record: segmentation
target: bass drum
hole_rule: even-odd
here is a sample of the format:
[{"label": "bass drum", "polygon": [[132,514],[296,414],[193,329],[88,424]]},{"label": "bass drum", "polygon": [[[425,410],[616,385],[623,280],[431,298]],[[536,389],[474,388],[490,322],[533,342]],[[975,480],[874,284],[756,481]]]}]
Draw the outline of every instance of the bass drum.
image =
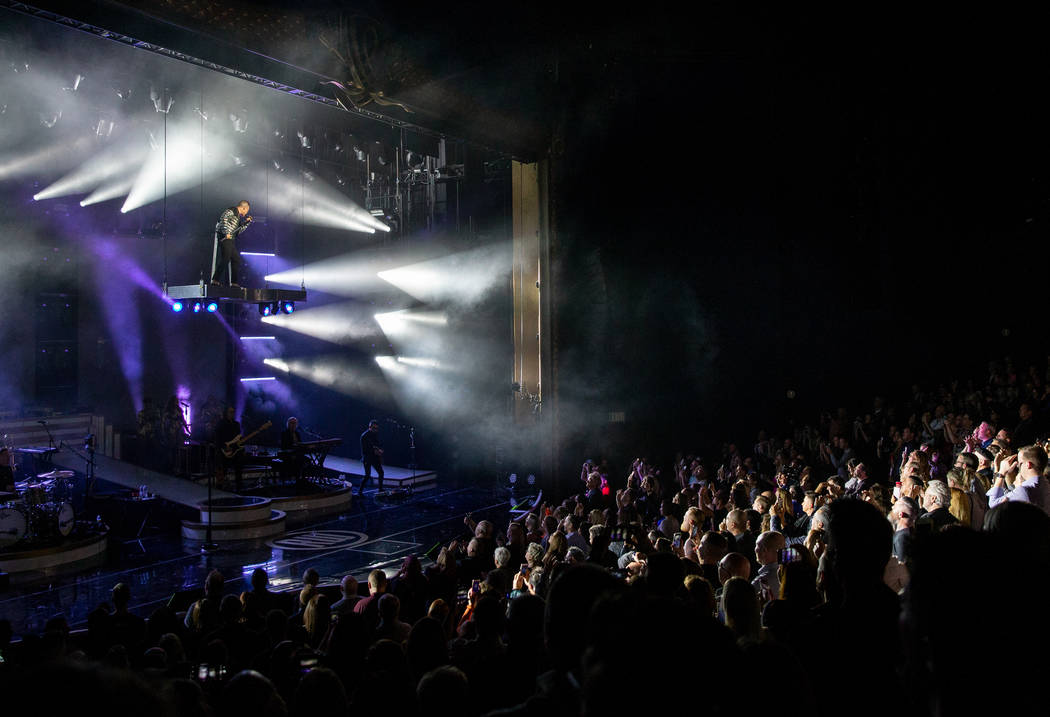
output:
[{"label": "bass drum", "polygon": [[57,512],[57,533],[63,537],[68,537],[74,528],[75,522],[75,513],[72,504],[68,502],[61,502]]},{"label": "bass drum", "polygon": [[25,538],[27,529],[26,515],[20,507],[8,505],[0,507],[0,549],[12,546]]},{"label": "bass drum", "polygon": [[48,540],[67,536],[72,532],[75,522],[75,515],[72,505],[67,502],[51,502],[31,507],[31,529],[35,540]]}]

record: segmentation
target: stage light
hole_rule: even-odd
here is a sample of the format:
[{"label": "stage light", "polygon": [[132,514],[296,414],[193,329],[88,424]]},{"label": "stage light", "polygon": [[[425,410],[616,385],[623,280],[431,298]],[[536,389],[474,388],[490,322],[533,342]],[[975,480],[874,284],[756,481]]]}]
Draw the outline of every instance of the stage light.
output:
[{"label": "stage light", "polygon": [[448,322],[447,316],[444,312],[426,311],[414,311],[405,309],[392,312],[378,313],[373,316],[386,336],[393,337],[411,333],[418,334],[420,324],[428,326],[447,326]]},{"label": "stage light", "polygon": [[389,386],[382,373],[362,365],[360,359],[348,359],[344,354],[328,354],[315,356],[297,358],[267,359],[263,362],[272,369],[309,382],[342,395],[365,398],[378,403],[388,402],[392,399]]},{"label": "stage light", "polygon": [[[145,157],[144,149],[135,147],[126,142],[109,147],[85,161],[79,166],[37,193],[35,199],[48,199],[102,189],[109,199],[113,197],[113,187],[131,189],[131,180],[129,176],[136,173]],[[85,201],[85,206],[99,200],[88,197]]]},{"label": "stage light", "polygon": [[49,171],[63,170],[79,161],[84,150],[90,148],[95,144],[91,137],[81,137],[72,144],[48,142],[46,146],[32,150],[27,153],[13,153],[0,156],[0,179],[7,179],[19,176],[38,173],[42,167],[47,167]]},{"label": "stage light", "polygon": [[276,257],[276,253],[258,252],[245,252],[241,251],[241,256],[257,256],[272,257]]},{"label": "stage light", "polygon": [[[294,218],[297,223],[301,221],[307,225],[328,227],[368,233],[391,230],[386,224],[372,216],[339,190],[334,184],[330,184],[311,169],[285,173],[289,167],[280,160],[272,160],[279,173],[271,172],[266,175],[254,173],[244,177],[243,191],[250,195],[268,194],[270,198],[269,212],[275,216]],[[309,178],[306,173],[314,178],[310,181],[302,181]]]},{"label": "stage light", "polygon": [[270,376],[268,377],[244,377],[239,379],[242,383],[254,382],[275,381],[277,377]]},{"label": "stage light", "polygon": [[197,301],[199,302],[194,302],[193,307],[192,306],[193,313],[198,313],[200,312],[202,307],[201,302]]},{"label": "stage light", "polygon": [[429,303],[447,301],[469,304],[479,300],[509,274],[512,262],[510,242],[502,242],[487,246],[416,263],[376,273],[380,278],[421,301]]},{"label": "stage light", "polygon": [[89,194],[80,204],[85,207],[98,203],[118,198],[126,195],[133,185],[133,180],[129,179],[119,180],[112,183],[103,185],[99,187]]},{"label": "stage light", "polygon": [[275,340],[276,336],[240,336],[240,340],[244,341],[255,340]]},{"label": "stage light", "polygon": [[241,109],[239,113],[230,113],[229,118],[233,126],[234,131],[240,133],[245,133],[248,127],[247,112],[245,109]]},{"label": "stage light", "polygon": [[206,306],[206,311],[210,313],[216,312],[218,308],[217,302],[209,302]]},{"label": "stage light", "polygon": [[266,317],[270,317],[273,312],[271,304],[259,304],[258,309],[261,316]]},{"label": "stage light", "polygon": [[[166,135],[167,149],[146,154],[122,209],[126,212],[162,199],[165,195],[170,196],[200,185],[201,180],[208,181],[234,168],[234,161],[230,159],[233,149],[229,139],[209,130],[203,139],[208,150],[203,157],[203,168],[201,164],[201,137],[199,124],[191,121],[171,119],[168,123]],[[151,145],[160,150],[164,149],[164,136],[151,136]]]},{"label": "stage light", "polygon": [[294,311],[294,302],[284,302],[282,307],[285,314],[292,314]]},{"label": "stage light", "polygon": [[420,358],[406,357],[398,356],[396,360],[399,363],[415,367],[441,369],[442,365],[440,362],[434,359]]},{"label": "stage light", "polygon": [[116,123],[112,121],[101,117],[96,126],[96,136],[100,138],[107,138],[111,136]]},{"label": "stage light", "polygon": [[287,373],[291,371],[289,365],[285,360],[274,358],[267,358],[263,360],[263,364]]},{"label": "stage light", "polygon": [[150,93],[150,97],[157,113],[169,113],[174,101],[166,89],[163,94],[157,91],[151,86]]},{"label": "stage light", "polygon": [[411,169],[417,170],[422,168],[426,160],[426,157],[410,150],[406,152],[406,164]]},{"label": "stage light", "polygon": [[366,308],[358,302],[338,302],[315,307],[296,310],[294,322],[291,316],[284,314],[278,314],[262,317],[262,323],[271,326],[276,326],[337,344],[351,345],[365,338],[373,339],[380,335]]},{"label": "stage light", "polygon": [[376,362],[384,372],[392,374],[404,374],[407,370],[405,366],[398,363],[396,357],[387,355],[381,355],[374,358]]},{"label": "stage light", "polygon": [[180,301],[175,301],[171,304],[171,308],[173,312],[178,313],[182,311],[184,307],[183,303]]},{"label": "stage light", "polygon": [[84,79],[84,75],[77,74],[74,79],[71,87],[63,87],[62,90],[69,92],[76,92]]}]

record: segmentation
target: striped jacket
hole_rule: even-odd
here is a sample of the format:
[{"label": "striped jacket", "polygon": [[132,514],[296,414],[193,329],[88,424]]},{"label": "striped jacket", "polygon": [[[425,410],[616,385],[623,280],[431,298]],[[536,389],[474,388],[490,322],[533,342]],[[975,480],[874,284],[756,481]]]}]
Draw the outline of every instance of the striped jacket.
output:
[{"label": "striped jacket", "polygon": [[220,216],[215,226],[215,233],[222,239],[229,235],[235,238],[248,227],[248,223],[241,223],[241,218],[235,208],[227,208]]}]

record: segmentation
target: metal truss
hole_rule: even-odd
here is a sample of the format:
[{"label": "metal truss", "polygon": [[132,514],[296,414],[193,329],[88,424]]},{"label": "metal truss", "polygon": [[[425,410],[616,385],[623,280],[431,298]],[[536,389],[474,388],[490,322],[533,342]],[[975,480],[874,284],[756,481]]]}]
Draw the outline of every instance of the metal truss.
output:
[{"label": "metal truss", "polygon": [[[410,129],[421,134],[439,139],[446,138],[444,134],[381,114],[353,106],[348,108],[333,98],[311,92],[254,74],[226,66],[94,25],[24,3],[10,0],[0,0],[0,7],[48,21],[98,37],[201,67],[347,112],[401,129]],[[324,81],[332,78],[316,76]]]}]

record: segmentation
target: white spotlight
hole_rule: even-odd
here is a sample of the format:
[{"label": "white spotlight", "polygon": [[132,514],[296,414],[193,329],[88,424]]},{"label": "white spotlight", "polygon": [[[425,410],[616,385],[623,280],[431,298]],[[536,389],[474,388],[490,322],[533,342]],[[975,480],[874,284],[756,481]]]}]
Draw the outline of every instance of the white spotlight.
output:
[{"label": "white spotlight", "polygon": [[288,363],[281,359],[271,358],[267,358],[262,362],[266,365],[287,373],[291,370]]},{"label": "white spotlight", "polygon": [[467,304],[480,300],[488,291],[509,275],[512,260],[509,242],[492,245],[416,263],[377,273],[378,277],[396,286],[417,299],[429,303],[446,300]]}]

